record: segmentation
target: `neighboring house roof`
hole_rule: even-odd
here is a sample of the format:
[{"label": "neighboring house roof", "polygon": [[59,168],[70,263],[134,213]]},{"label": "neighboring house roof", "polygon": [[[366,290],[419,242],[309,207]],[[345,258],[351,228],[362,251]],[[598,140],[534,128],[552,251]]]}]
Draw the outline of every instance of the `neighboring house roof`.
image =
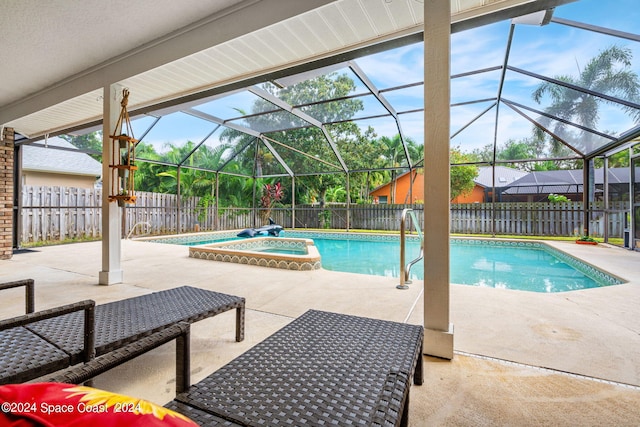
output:
[{"label": "neighboring house roof", "polygon": [[45,147],[41,145],[26,145],[22,146],[22,170],[29,171],[48,172],[99,177],[102,173],[102,164],[85,153],[71,151],[78,149],[60,137],[51,137],[46,140],[46,145],[50,147],[58,147],[65,148],[65,150],[54,149]]},{"label": "neighboring house roof", "polygon": [[[537,194],[560,193],[578,193],[582,192],[583,176],[583,170],[557,170],[555,171],[536,171],[532,172],[512,183],[507,190],[502,193],[506,194]],[[629,176],[629,168],[612,168],[608,170],[608,179],[610,184],[628,184],[630,179]],[[594,180],[595,184],[604,184],[604,169],[594,169]]]},{"label": "neighboring house roof", "polygon": [[[495,166],[495,187],[497,188],[506,187],[521,178],[527,175],[528,173],[520,170],[503,166]],[[483,187],[488,188],[493,187],[493,176],[492,167],[488,166],[478,168],[478,175],[474,180],[475,183]]]}]

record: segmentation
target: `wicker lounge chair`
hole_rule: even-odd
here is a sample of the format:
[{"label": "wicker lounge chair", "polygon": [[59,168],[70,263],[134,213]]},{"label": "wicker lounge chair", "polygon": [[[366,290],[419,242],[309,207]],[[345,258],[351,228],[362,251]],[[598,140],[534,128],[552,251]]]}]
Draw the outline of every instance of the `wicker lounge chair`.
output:
[{"label": "wicker lounge chair", "polygon": [[45,381],[73,384],[80,384],[91,380],[95,377],[160,346],[175,339],[176,343],[176,393],[180,393],[188,389],[190,382],[190,323],[180,322],[109,353],[97,357],[84,364],[78,365],[57,373]]},{"label": "wicker lounge chair", "polygon": [[35,311],[34,304],[34,292],[35,294],[34,279],[25,279],[23,280],[14,281],[12,282],[0,283],[0,290],[15,288],[23,286],[25,287],[25,300],[26,304],[25,313],[31,313]]},{"label": "wicker lounge chair", "polygon": [[[0,350],[9,360],[0,359],[0,383],[23,382],[90,359],[94,355],[103,355],[180,322],[192,323],[236,308],[236,341],[244,340],[244,320],[245,302],[244,298],[186,286],[95,306],[95,320],[85,315],[87,322],[83,320],[82,313],[76,311],[86,309],[73,305],[51,311],[30,314],[0,322]],[[43,360],[33,367],[29,359]],[[95,322],[95,335],[93,326],[89,322]]]},{"label": "wicker lounge chair", "polygon": [[91,300],[79,302],[0,321],[0,384],[17,383],[28,381],[67,367],[71,364],[71,355],[26,328],[29,324],[58,316],[83,312],[85,321],[81,320],[79,326],[80,330],[78,338],[81,344],[75,358],[86,362],[94,356],[94,313],[95,303]]},{"label": "wicker lounge chair", "polygon": [[311,310],[175,398],[166,407],[182,413],[203,426],[323,425],[408,426],[408,404],[411,379],[418,386],[423,381],[422,358],[423,328],[419,326]]},{"label": "wicker lounge chair", "polygon": [[[185,286],[122,300],[96,306],[95,316],[96,332],[95,330],[96,355],[104,354],[181,321],[192,323],[236,308],[236,341],[242,341],[244,337],[244,321],[245,299],[234,296],[187,286]],[[82,344],[81,339],[81,318],[76,314],[70,314],[29,325],[28,329],[46,339],[72,356],[72,364],[78,362],[77,358],[81,355]]]}]

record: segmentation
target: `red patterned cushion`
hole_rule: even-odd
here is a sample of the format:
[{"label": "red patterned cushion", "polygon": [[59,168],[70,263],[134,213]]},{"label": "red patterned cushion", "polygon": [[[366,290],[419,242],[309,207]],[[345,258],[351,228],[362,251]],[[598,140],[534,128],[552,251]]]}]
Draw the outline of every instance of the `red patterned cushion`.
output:
[{"label": "red patterned cushion", "polygon": [[194,427],[198,425],[182,415],[144,400],[87,387],[56,383],[35,383],[0,386],[0,426],[21,427],[42,427],[117,426],[174,427]]}]

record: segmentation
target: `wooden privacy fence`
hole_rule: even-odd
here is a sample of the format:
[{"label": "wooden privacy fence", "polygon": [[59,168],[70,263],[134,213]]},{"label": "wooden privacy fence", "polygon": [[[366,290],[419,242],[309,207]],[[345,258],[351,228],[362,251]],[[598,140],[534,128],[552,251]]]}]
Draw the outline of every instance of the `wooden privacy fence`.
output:
[{"label": "wooden privacy fence", "polygon": [[24,186],[21,193],[22,208],[20,214],[20,239],[22,243],[85,237],[99,237],[101,233],[101,190],[65,187],[48,187]]},{"label": "wooden privacy fence", "polygon": [[[451,205],[451,232],[463,234],[529,235],[534,236],[570,236],[582,234],[583,225],[583,202],[546,203],[542,202],[530,203],[516,202],[514,203],[489,203],[457,204]],[[591,236],[603,236],[605,232],[605,218],[608,218],[608,232],[610,237],[622,237],[624,230],[624,214],[629,210],[628,202],[614,202],[610,204],[608,215],[604,215],[604,202],[593,202],[590,206],[589,224]]]},{"label": "wooden privacy fence", "polygon": [[[20,238],[22,243],[101,237],[101,189],[25,186],[22,190],[22,207],[20,213]],[[534,203],[456,204],[451,206],[451,232],[462,234],[531,235],[548,236],[571,236],[582,232],[582,202]],[[179,210],[177,195],[137,192],[137,203],[122,209],[122,237],[149,234],[172,234],[185,232],[239,229],[262,225],[253,222],[260,215],[249,208],[220,208],[217,212],[214,206],[200,207],[198,198],[182,199]],[[324,207],[305,205],[295,206],[295,216],[292,208],[273,209],[270,214],[274,221],[286,228],[307,228],[356,229],[398,231],[403,208],[411,208],[418,212],[418,218],[423,218],[423,205],[356,205],[332,204]],[[590,227],[591,235],[602,236],[608,226],[609,237],[623,237],[627,212],[629,208],[628,202],[611,203],[607,216],[601,202],[591,204]]]}]

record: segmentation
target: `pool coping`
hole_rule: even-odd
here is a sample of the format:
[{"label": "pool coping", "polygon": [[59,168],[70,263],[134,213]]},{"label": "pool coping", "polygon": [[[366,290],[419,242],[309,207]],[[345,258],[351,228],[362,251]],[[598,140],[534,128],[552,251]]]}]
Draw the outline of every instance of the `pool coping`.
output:
[{"label": "pool coping", "polygon": [[[240,240],[189,246],[189,257],[217,261],[259,266],[297,271],[317,270],[321,268],[321,256],[312,239],[280,237],[255,237]],[[289,254],[262,252],[266,248],[288,249],[304,251],[304,254]]]},{"label": "pool coping", "polygon": [[[577,270],[604,286],[617,285],[627,283],[628,280],[594,265],[587,261],[551,245],[547,241],[537,240],[521,240],[509,238],[499,238],[475,237],[471,236],[463,237],[450,236],[450,240],[456,244],[471,244],[486,245],[494,247],[519,247],[545,250]],[[363,233],[327,231],[310,231],[309,230],[285,230],[284,239],[287,232],[294,233],[310,239],[317,238],[342,240],[395,241],[399,240],[399,234],[385,233]],[[206,236],[215,236],[215,238],[235,238],[239,230],[232,230],[179,234],[157,237],[147,237],[136,239],[143,241],[154,241],[160,243],[178,244],[182,245],[202,240]],[[408,241],[418,241],[420,237],[416,234],[409,234],[405,236]]]}]

